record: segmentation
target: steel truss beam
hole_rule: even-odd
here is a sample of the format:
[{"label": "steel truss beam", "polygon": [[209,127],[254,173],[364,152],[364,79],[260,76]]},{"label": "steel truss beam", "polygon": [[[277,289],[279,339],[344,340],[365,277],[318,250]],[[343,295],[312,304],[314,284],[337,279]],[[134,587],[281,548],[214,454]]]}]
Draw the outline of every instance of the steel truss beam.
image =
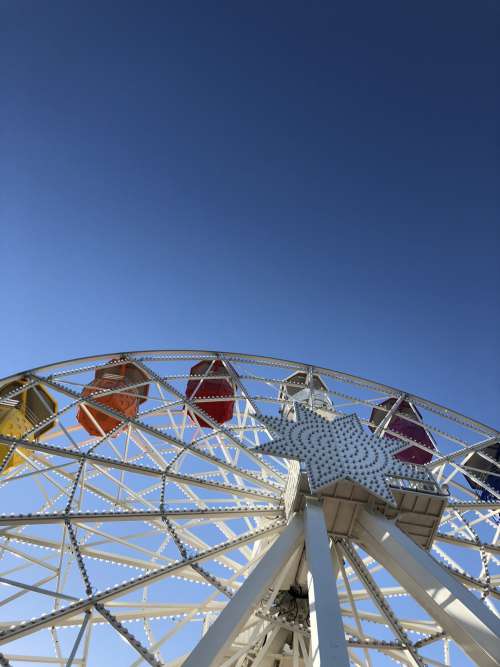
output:
[{"label": "steel truss beam", "polygon": [[66,667],[71,667],[75,660],[75,657],[82,639],[84,635],[86,628],[91,616],[91,613],[88,609],[85,613],[83,620],[76,638],[74,643],[70,654],[66,663]]},{"label": "steel truss beam", "polygon": [[109,600],[126,594],[151,584],[173,574],[182,568],[198,562],[211,559],[224,552],[281,531],[284,527],[284,523],[277,523],[266,528],[246,533],[231,541],[220,544],[205,551],[168,565],[159,569],[131,579],[123,583],[88,596],[70,605],[41,616],[23,624],[7,629],[0,633],[0,645],[30,634],[43,628],[57,626],[58,621],[75,615],[85,611],[97,603],[103,603]]},{"label": "steel truss beam", "polygon": [[76,600],[77,598],[73,596],[68,595],[55,591],[48,590],[34,585],[21,582],[2,577],[0,577],[0,584],[4,584],[10,586],[23,589],[27,591],[31,591],[51,597],[57,598],[70,601]]},{"label": "steel truss beam", "polygon": [[204,519],[202,518],[227,520],[256,516],[279,519],[283,517],[283,510],[276,507],[256,507],[250,508],[245,506],[241,508],[218,508],[174,510],[168,509],[164,511],[156,510],[119,511],[107,512],[85,512],[51,513],[8,515],[0,515],[0,525],[33,525],[63,523],[68,519],[74,522],[93,523],[91,522],[144,521],[161,518],[165,516],[174,519]]},{"label": "steel truss beam", "polygon": [[372,514],[364,510],[358,516],[357,523],[358,537],[369,553],[375,557],[405,588],[408,592],[462,648],[479,667],[497,667],[500,659],[500,620],[480,601],[454,578],[435,560],[397,527],[394,523],[379,515]]},{"label": "steel truss beam", "polygon": [[386,601],[382,592],[374,580],[368,569],[351,544],[346,539],[339,542],[347,558],[360,580],[364,585],[372,600],[378,608],[385,620],[387,624],[398,638],[407,654],[407,661],[414,667],[424,667],[423,660],[418,654],[415,648],[403,627],[397,619]]},{"label": "steel truss beam", "polygon": [[256,489],[211,481],[186,474],[174,473],[169,471],[165,474],[161,468],[154,468],[94,454],[87,454],[77,451],[43,443],[20,439],[12,438],[8,436],[0,435],[0,443],[12,446],[14,444],[25,449],[44,453],[49,455],[72,459],[79,461],[84,458],[88,462],[93,464],[157,478],[161,478],[164,474],[169,481],[191,485],[197,487],[213,489],[235,495],[273,502],[279,502],[279,496]]},{"label": "steel truss beam", "polygon": [[449,502],[446,509],[469,510],[476,510],[489,511],[496,510],[500,509],[500,500],[488,501],[489,502],[482,501],[476,500],[478,501],[462,501],[454,500]]},{"label": "steel truss beam", "polygon": [[[285,481],[282,477],[259,456],[250,449],[249,449],[226,428],[215,420],[205,411],[199,407],[196,402],[189,399],[180,392],[172,385],[139,360],[131,358],[130,360],[144,372],[149,376],[150,380],[157,383],[178,399],[194,413],[200,417],[213,428],[216,433],[226,436],[237,448],[241,450],[252,460],[274,478],[279,478],[282,483]],[[184,448],[187,448],[184,442]]]},{"label": "steel truss beam", "polygon": [[[444,569],[452,576],[464,584],[469,588],[478,589],[491,595],[497,598],[500,598],[500,589],[497,588],[491,585],[486,581],[475,578],[465,572],[464,570],[454,567],[443,562],[439,562],[439,565]],[[437,550],[437,545],[435,544],[432,548]],[[441,550],[440,556],[444,554]],[[451,559],[447,556],[448,561]]]},{"label": "steel truss beam", "polygon": [[484,549],[491,552],[500,554],[500,545],[490,544],[460,537],[453,535],[440,532],[437,532],[435,536],[436,540],[460,546],[464,546],[470,548],[478,550]]},{"label": "steel truss beam", "polygon": [[224,655],[253,612],[256,606],[264,595],[265,590],[279,574],[280,570],[286,565],[287,561],[300,546],[303,539],[303,518],[296,515],[276,541],[263,557],[258,567],[252,571],[241,587],[215,621],[184,663],[183,667],[219,667]]},{"label": "steel truss beam", "polygon": [[[167,434],[159,429],[136,418],[124,418],[123,414],[94,399],[104,392],[96,391],[91,396],[83,397],[79,393],[47,378],[35,376],[39,382],[65,394],[75,400],[75,405],[85,403],[106,414],[113,417],[124,425],[130,424],[138,430],[153,436],[178,448],[196,456],[247,480],[264,487],[270,491],[279,493],[281,487],[265,480],[257,474],[233,465],[203,450]],[[237,439],[236,441],[246,453],[250,452]],[[275,476],[279,475],[274,471]]]}]

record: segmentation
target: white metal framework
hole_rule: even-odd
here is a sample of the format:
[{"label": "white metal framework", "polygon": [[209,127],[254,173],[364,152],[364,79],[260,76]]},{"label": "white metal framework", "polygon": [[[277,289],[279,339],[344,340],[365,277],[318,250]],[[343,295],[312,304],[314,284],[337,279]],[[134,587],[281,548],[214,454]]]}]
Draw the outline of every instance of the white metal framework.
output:
[{"label": "white metal framework", "polygon": [[[53,665],[98,667],[103,664],[183,667],[306,667],[404,665],[437,667],[475,664],[492,667],[500,661],[498,610],[500,507],[497,479],[500,466],[491,449],[500,439],[498,430],[404,391],[344,373],[295,362],[241,354],[179,350],[120,353],[70,361],[28,371],[1,381],[0,387],[19,379],[24,383],[0,398],[0,404],[13,405],[28,386],[49,393],[57,405],[46,421],[17,434],[0,433],[3,450],[0,467],[0,665]],[[352,414],[374,448],[378,438],[393,438],[431,454],[428,481],[420,466],[412,479],[390,473],[387,479],[395,499],[393,505],[353,480],[339,481],[326,490],[311,489],[304,466],[263,450],[277,438],[269,419],[300,420],[299,400],[329,423]],[[112,369],[127,362],[142,372],[143,380],[124,389],[92,389],[96,369]],[[149,390],[136,416],[127,417],[97,399],[115,393],[133,393],[142,382]],[[404,401],[416,410],[407,420],[424,429],[433,447],[391,429],[391,421]],[[186,397],[187,381],[200,385],[209,378],[230,380],[234,395]],[[233,416],[221,425],[206,406],[232,400]],[[96,411],[117,419],[118,426],[106,434],[95,420]],[[91,417],[100,435],[89,435],[77,419],[78,409]],[[202,374],[193,377],[191,368],[206,360]],[[376,407],[386,415],[376,423],[371,418]]]}]

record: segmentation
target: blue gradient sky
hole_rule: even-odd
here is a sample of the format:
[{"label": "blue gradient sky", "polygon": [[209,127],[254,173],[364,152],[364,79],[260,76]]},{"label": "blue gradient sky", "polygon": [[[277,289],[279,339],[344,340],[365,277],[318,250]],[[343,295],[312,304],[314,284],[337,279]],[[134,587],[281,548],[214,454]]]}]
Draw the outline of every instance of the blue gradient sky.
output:
[{"label": "blue gradient sky", "polygon": [[61,359],[117,350],[179,347],[236,350],[299,359],[377,379],[419,393],[497,426],[500,391],[498,347],[500,270],[498,258],[500,242],[497,151],[496,40],[500,15],[496,2],[380,2],[284,3],[40,2],[1,2],[1,127],[2,311],[0,375]]}]

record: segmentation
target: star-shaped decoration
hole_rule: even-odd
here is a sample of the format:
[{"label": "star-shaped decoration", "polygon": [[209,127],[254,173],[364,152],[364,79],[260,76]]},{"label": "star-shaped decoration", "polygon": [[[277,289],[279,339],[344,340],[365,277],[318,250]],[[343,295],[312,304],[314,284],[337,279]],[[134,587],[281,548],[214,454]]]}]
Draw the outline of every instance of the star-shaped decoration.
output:
[{"label": "star-shaped decoration", "polygon": [[296,401],[295,406],[297,421],[257,414],[257,419],[279,437],[257,447],[252,451],[298,460],[305,464],[308,474],[311,492],[317,494],[339,480],[348,480],[359,485],[391,505],[395,506],[395,500],[386,479],[391,476],[415,480],[434,481],[429,471],[423,467],[401,462],[394,457],[397,452],[408,447],[408,444],[384,437],[375,436],[365,430],[356,414],[352,414],[337,418],[331,422]]}]

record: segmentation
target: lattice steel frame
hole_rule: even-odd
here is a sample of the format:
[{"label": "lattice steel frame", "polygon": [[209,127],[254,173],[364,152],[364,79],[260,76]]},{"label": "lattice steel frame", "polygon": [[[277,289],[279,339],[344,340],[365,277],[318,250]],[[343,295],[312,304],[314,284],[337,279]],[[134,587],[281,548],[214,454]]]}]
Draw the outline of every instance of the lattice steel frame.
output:
[{"label": "lattice steel frame", "polygon": [[[466,607],[454,610],[454,622],[485,627],[461,646],[477,664],[493,667],[495,647],[488,633],[497,622],[499,527],[500,497],[479,472],[465,467],[473,451],[498,467],[484,450],[500,438],[499,431],[410,393],[344,373],[290,361],[241,354],[182,350],[112,354],[49,365],[5,379],[27,378],[31,387],[42,386],[58,400],[55,428],[37,437],[43,423],[18,437],[0,435],[0,443],[10,447],[1,469],[2,508],[8,507],[24,489],[33,488],[30,510],[0,516],[0,581],[9,594],[0,601],[0,664],[98,665],[92,638],[98,624],[121,636],[131,649],[130,664],[243,667],[274,665],[277,659],[283,667],[326,666],[333,655],[337,663],[368,666],[397,662],[404,665],[450,665],[458,632],[415,588],[433,583],[412,580],[403,572],[404,556],[389,555],[374,542],[377,529],[367,507],[359,507],[359,538],[323,534],[317,527],[322,510],[311,498],[303,516],[286,517],[283,497],[288,471],[288,462],[251,451],[271,438],[254,414],[276,415],[283,406],[278,393],[285,379],[297,371],[305,372],[310,391],[315,373],[325,382],[333,418],[356,412],[363,426],[369,426],[371,409],[389,397],[397,400],[379,425],[372,424],[377,435],[395,435],[422,450],[426,447],[389,429],[390,420],[402,400],[409,401],[423,414],[423,423],[436,448],[427,467],[451,494],[432,545],[433,574],[442,588],[454,592]],[[83,399],[81,393],[98,367],[114,365],[117,358],[126,359],[146,373],[151,394],[136,418],[127,419],[95,399],[117,390],[99,390]],[[225,398],[186,399],[184,389],[191,366],[202,360],[221,360],[236,388],[235,417],[223,427],[203,411],[203,404]],[[272,603],[291,567],[299,561],[305,545],[308,558],[310,600],[315,602],[310,627],[295,624],[271,613]],[[89,406],[116,418],[120,423],[113,433],[90,438],[74,417],[79,406],[93,419]],[[162,587],[175,577],[210,595],[198,600],[161,598]],[[96,579],[102,579],[104,569],[134,568],[138,575],[109,587],[98,586],[89,568],[99,562]],[[191,646],[175,657],[168,657],[185,629],[194,623],[202,640],[189,659]],[[395,548],[417,561],[428,554],[389,529]],[[411,596],[421,617],[400,616],[390,605]],[[48,601],[50,608],[29,620],[19,615],[26,595],[35,610]],[[479,501],[467,478],[490,494],[490,502]],[[22,466],[7,468],[14,451],[26,460]],[[212,428],[200,429],[188,415],[199,415]],[[337,626],[323,622],[333,614],[343,622]],[[336,580],[337,593],[325,598],[321,590],[331,590]],[[288,641],[273,653],[284,632]],[[325,566],[325,558],[332,560],[331,573]],[[62,635],[73,628],[70,642]],[[18,389],[5,398],[17,398]]]}]

